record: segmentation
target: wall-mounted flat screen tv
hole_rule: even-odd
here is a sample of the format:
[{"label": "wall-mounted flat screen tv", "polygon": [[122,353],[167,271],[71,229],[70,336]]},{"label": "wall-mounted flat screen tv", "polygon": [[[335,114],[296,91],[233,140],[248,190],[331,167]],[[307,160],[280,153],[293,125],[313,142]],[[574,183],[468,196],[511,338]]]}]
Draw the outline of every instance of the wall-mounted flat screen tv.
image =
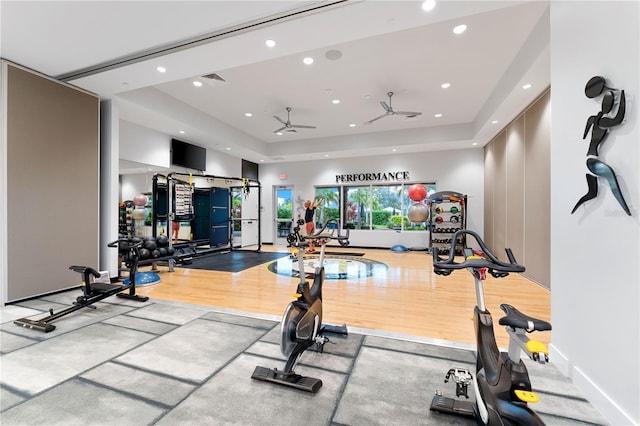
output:
[{"label": "wall-mounted flat screen tv", "polygon": [[244,159],[242,159],[242,166],[241,170],[242,178],[246,178],[251,179],[258,181],[259,171],[259,165]]},{"label": "wall-mounted flat screen tv", "polygon": [[176,139],[172,139],[171,144],[171,165],[202,171],[206,171],[206,148],[201,147],[181,141]]}]

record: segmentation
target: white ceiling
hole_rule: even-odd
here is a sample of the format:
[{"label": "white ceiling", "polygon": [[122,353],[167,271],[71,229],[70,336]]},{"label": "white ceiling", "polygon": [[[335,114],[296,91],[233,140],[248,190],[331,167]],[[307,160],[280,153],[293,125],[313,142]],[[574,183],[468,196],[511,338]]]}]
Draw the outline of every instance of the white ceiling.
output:
[{"label": "white ceiling", "polygon": [[[190,142],[259,162],[390,154],[392,149],[402,152],[468,148],[475,142],[481,147],[549,86],[549,56],[548,1],[439,1],[431,12],[421,10],[421,1],[164,1],[1,1],[1,57],[58,78],[117,101],[122,118]],[[131,59],[183,41],[192,42],[207,35],[209,40],[86,73],[80,72],[121,59]],[[388,116],[364,126],[365,122],[385,113],[379,101],[388,102],[388,91],[395,92],[391,102],[395,110],[423,112],[417,117]],[[278,136],[273,131],[282,126],[273,116],[287,120],[286,107],[291,107],[291,123],[317,126]],[[213,72],[227,81],[196,88],[191,82]],[[463,23],[469,27],[462,35],[453,34],[452,28]],[[301,62],[306,55],[316,59],[309,67]],[[342,53],[340,59],[328,59],[330,50]],[[275,48],[265,47],[266,38],[276,40]],[[155,70],[160,64],[168,69],[163,75]],[[446,81],[452,85],[446,90],[439,86]],[[533,86],[527,90],[521,88],[526,82]]]}]

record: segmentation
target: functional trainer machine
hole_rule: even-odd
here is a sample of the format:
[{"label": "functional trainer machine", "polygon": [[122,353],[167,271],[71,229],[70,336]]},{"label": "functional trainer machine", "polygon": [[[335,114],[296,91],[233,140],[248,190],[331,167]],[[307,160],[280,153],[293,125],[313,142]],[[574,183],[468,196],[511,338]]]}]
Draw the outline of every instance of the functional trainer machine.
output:
[{"label": "functional trainer machine", "polygon": [[337,221],[331,218],[315,235],[302,237],[306,240],[314,240],[320,245],[319,264],[315,269],[312,286],[308,283],[304,269],[304,247],[308,246],[308,242],[296,239],[289,242],[298,248],[297,254],[300,280],[295,295],[296,299],[289,303],[284,313],[281,324],[281,352],[287,360],[284,370],[273,369],[257,366],[252,375],[253,379],[275,383],[314,393],[322,387],[322,379],[302,376],[294,372],[294,368],[301,354],[313,345],[318,352],[323,352],[324,344],[330,341],[323,333],[330,333],[344,335],[348,334],[346,325],[338,326],[327,325],[322,323],[322,287],[325,276],[324,264],[325,248],[328,240],[348,241],[348,233],[344,235],[329,234],[323,233],[329,224]]},{"label": "functional trainer machine", "polygon": [[93,268],[85,266],[70,266],[69,269],[81,274],[82,278],[82,288],[83,294],[77,297],[72,306],[55,313],[50,308],[48,316],[38,320],[34,320],[26,318],[15,320],[14,324],[23,327],[45,332],[46,333],[53,331],[56,327],[50,323],[55,320],[85,307],[95,309],[93,304],[106,298],[115,295],[122,298],[143,302],[147,301],[148,297],[136,295],[136,277],[140,255],[139,250],[143,243],[142,241],[133,242],[132,240],[121,239],[108,244],[109,248],[116,248],[120,247],[121,252],[124,247],[128,247],[129,255],[125,256],[127,265],[129,269],[129,283],[125,285],[109,283],[95,282],[95,278],[100,278],[101,274]]},{"label": "functional trainer machine", "polygon": [[[494,334],[492,317],[485,305],[483,287],[483,283],[488,273],[495,278],[503,278],[512,273],[520,273],[525,271],[525,267],[517,263],[511,250],[507,248],[506,252],[509,263],[500,261],[486,246],[482,240],[475,232],[467,230],[458,230],[453,236],[448,258],[441,258],[435,250],[433,254],[434,273],[446,276],[456,269],[466,269],[474,276],[477,301],[473,317],[475,325],[477,344],[477,355],[475,377],[466,369],[451,368],[445,376],[445,384],[452,378],[456,386],[456,397],[463,396],[468,399],[467,388],[472,382],[475,390],[476,403],[445,397],[438,390],[432,401],[430,410],[475,417],[479,425],[544,425],[543,420],[527,405],[538,401],[538,396],[532,389],[527,369],[520,357],[521,350],[530,358],[543,364],[548,363],[548,352],[544,344],[538,341],[530,340],[525,333],[551,330],[551,324],[545,321],[529,317],[510,305],[504,303],[500,307],[507,315],[499,320],[499,324],[505,326],[509,337],[508,353],[502,352],[498,349]],[[481,251],[464,250],[465,259],[461,262],[455,262],[454,242],[467,236],[474,237]]]}]

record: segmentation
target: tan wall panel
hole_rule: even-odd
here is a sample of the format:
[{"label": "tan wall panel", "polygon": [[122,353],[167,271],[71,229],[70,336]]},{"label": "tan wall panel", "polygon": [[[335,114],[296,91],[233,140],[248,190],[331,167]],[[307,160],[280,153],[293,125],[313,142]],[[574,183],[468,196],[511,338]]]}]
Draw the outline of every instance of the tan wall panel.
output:
[{"label": "tan wall panel", "polygon": [[484,154],[484,204],[485,208],[484,215],[484,240],[488,247],[492,248],[494,243],[494,218],[495,214],[494,203],[494,186],[495,164],[495,160],[493,152],[493,144],[489,144],[485,147]]},{"label": "tan wall panel", "polygon": [[493,150],[495,163],[494,176],[494,195],[493,199],[494,221],[493,247],[489,247],[499,256],[506,246],[507,198],[507,171],[506,132],[503,132],[493,140]]},{"label": "tan wall panel", "polygon": [[527,270],[524,275],[550,289],[550,260],[549,256],[550,240],[550,157],[550,92],[548,91],[511,123],[485,147],[485,236],[488,247],[504,259],[504,247],[511,248],[518,261],[526,266]]},{"label": "tan wall panel", "polygon": [[7,76],[7,176],[8,264],[8,302],[69,287],[81,283],[79,275],[68,270],[69,265],[98,266],[99,252],[99,98],[15,66],[9,65]]},{"label": "tan wall panel", "polygon": [[526,217],[524,235],[527,276],[545,287],[550,288],[550,148],[550,94],[548,93],[526,111],[525,116],[527,124],[525,131],[525,153],[527,160],[525,171],[525,207]]},{"label": "tan wall panel", "polygon": [[507,169],[506,184],[506,206],[507,210],[505,246],[511,248],[518,261],[524,262],[524,200],[525,196],[524,191],[524,175],[525,161],[524,157],[525,119],[523,114],[511,124],[507,130],[506,147],[506,165]]}]

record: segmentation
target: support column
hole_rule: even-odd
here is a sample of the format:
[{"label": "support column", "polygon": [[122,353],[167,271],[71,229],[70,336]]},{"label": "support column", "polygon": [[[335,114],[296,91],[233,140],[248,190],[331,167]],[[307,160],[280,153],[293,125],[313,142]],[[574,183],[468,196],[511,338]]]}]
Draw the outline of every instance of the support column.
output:
[{"label": "support column", "polygon": [[111,277],[118,277],[118,255],[117,250],[107,247],[108,243],[117,240],[118,236],[119,168],[119,114],[118,109],[113,100],[106,100],[100,102],[100,118],[101,124],[100,129],[100,270],[108,270]]}]

